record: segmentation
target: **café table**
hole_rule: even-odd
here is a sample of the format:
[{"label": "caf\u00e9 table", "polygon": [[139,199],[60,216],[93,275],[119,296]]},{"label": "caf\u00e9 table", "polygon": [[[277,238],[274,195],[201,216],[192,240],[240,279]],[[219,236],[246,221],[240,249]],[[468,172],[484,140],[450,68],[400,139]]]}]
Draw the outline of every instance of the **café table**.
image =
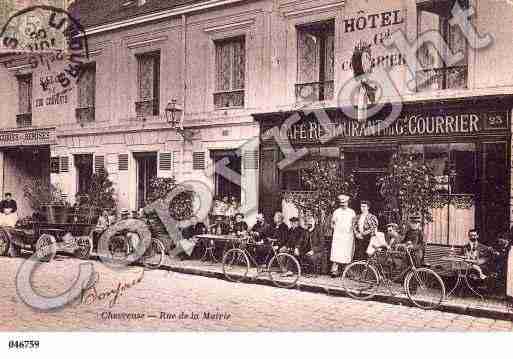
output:
[{"label": "caf\u00e9 table", "polygon": [[455,255],[451,255],[440,258],[444,261],[450,262],[452,267],[457,273],[457,277],[456,282],[452,289],[448,293],[445,297],[450,297],[455,291],[459,287],[465,288],[465,285],[468,289],[482,300],[484,300],[483,295],[477,291],[477,289],[473,287],[469,280],[469,274],[472,268],[472,265],[477,263],[476,261],[467,258],[463,256]]},{"label": "caf\u00e9 table", "polygon": [[205,260],[209,259],[214,262],[220,261],[215,257],[215,252],[216,248],[222,247],[224,251],[230,245],[234,248],[241,238],[234,235],[227,235],[205,234],[193,236],[197,241],[197,243],[202,242],[205,249],[204,255],[202,256],[201,260]]}]

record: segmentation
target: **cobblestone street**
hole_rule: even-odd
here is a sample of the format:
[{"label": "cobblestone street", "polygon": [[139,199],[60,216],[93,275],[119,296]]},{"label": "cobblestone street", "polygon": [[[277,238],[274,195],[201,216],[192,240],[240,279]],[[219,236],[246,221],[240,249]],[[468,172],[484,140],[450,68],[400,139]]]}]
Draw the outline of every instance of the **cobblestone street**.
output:
[{"label": "cobblestone street", "polygon": [[[181,274],[162,270],[146,271],[141,281],[137,283],[142,274],[143,268],[133,267],[124,271],[114,271],[97,262],[93,262],[99,277],[94,297],[92,290],[86,293],[83,299],[63,309],[50,313],[43,313],[31,309],[20,300],[16,293],[15,280],[17,270],[24,258],[0,258],[2,273],[0,296],[3,312],[0,322],[0,330],[7,330],[105,330],[220,331],[225,330],[242,331],[291,330],[316,331],[320,330],[337,331],[371,330],[416,331],[420,330],[443,331],[473,330],[480,331],[512,331],[513,322],[486,319],[374,302],[361,302],[345,298],[252,284],[239,284],[217,279]],[[80,260],[58,256],[54,261],[42,265],[35,273],[33,280],[36,288],[41,295],[49,295],[62,292],[76,277]],[[119,296],[114,306],[108,307],[113,295],[105,298],[100,294],[116,289],[119,284],[130,283],[136,282]],[[124,313],[139,313],[139,319],[118,318]]]}]

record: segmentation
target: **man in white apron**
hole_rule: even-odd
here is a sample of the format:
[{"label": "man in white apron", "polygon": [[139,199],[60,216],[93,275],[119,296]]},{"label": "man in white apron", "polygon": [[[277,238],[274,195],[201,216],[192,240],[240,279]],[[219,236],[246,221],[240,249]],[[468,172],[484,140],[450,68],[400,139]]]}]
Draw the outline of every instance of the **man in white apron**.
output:
[{"label": "man in white apron", "polygon": [[354,239],[353,224],[356,214],[348,205],[350,197],[342,194],[337,197],[339,202],[339,208],[334,211],[332,219],[333,236],[331,254],[331,260],[333,263],[331,271],[331,276],[334,277],[338,275],[339,264],[349,264],[352,260],[354,249]]}]

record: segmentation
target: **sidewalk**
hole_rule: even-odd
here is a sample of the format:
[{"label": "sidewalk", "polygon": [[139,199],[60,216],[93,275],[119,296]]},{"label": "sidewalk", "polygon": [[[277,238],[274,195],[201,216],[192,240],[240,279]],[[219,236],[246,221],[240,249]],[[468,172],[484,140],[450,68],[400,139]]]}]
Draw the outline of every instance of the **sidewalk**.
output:
[{"label": "sidewalk", "polygon": [[[451,296],[442,303],[438,310],[451,313],[471,315],[472,316],[513,321],[513,307],[509,307],[504,300],[486,298],[483,300],[477,297],[465,297]],[[177,259],[166,256],[166,260],[161,268],[172,271],[188,274],[212,277],[221,279],[225,279],[222,268],[222,264],[218,263],[203,262],[198,260],[187,260],[181,261]],[[309,278],[301,277],[295,290],[301,290],[339,296],[347,296],[342,286],[341,278],[333,278],[323,275],[313,278]],[[400,305],[413,306],[399,285],[394,290],[395,296],[390,293],[386,288],[380,290],[372,300]],[[261,273],[258,277],[255,277],[257,271],[253,268],[248,274],[248,278],[246,282],[272,286],[274,285],[265,273]]]}]

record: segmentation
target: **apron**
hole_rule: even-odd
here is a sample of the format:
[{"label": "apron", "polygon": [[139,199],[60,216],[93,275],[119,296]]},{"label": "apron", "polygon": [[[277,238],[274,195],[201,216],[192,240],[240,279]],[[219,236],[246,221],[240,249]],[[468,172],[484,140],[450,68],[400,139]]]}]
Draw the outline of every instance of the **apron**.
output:
[{"label": "apron", "polygon": [[511,247],[510,247],[507,259],[507,267],[506,286],[506,296],[512,298],[513,298],[513,246]]},{"label": "apron", "polygon": [[332,219],[334,223],[333,238],[331,252],[331,261],[344,264],[351,263],[354,251],[354,244],[353,221],[356,212],[349,208],[345,209],[339,208],[333,214]]}]

